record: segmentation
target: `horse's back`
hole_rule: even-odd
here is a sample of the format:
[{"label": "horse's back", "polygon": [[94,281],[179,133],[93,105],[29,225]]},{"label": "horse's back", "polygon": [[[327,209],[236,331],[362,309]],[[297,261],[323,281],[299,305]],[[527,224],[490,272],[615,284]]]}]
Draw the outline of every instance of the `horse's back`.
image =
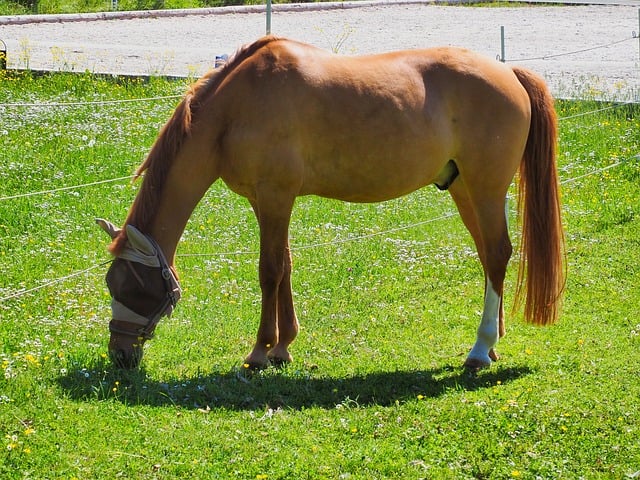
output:
[{"label": "horse's back", "polygon": [[[225,180],[233,189],[235,179],[246,184],[277,173],[280,182],[289,182],[297,194],[314,194],[354,201],[378,201],[399,196],[433,182],[451,158],[463,163],[462,158],[489,141],[509,137],[509,132],[528,128],[528,98],[510,68],[467,50],[450,47],[389,53],[357,57],[339,56],[311,46],[284,39],[272,39],[231,73],[227,87],[230,91],[226,108],[234,114],[227,114],[226,144],[235,151]],[[515,143],[514,150],[524,147],[526,130]]]}]

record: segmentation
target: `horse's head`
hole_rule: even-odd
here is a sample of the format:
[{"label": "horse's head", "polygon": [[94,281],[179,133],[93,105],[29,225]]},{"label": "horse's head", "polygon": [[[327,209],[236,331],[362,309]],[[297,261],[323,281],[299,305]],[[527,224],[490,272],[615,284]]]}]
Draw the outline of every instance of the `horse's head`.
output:
[{"label": "horse's head", "polygon": [[[119,368],[136,368],[141,362],[144,342],[152,337],[159,320],[165,315],[169,316],[180,297],[180,287],[175,273],[166,260],[160,248],[152,238],[142,233],[130,224],[126,226],[127,241],[124,247],[114,260],[106,276],[106,282],[112,297],[112,319],[109,324],[110,332],[109,352],[111,360]],[[96,221],[113,239],[120,234],[120,230],[105,220]]]}]

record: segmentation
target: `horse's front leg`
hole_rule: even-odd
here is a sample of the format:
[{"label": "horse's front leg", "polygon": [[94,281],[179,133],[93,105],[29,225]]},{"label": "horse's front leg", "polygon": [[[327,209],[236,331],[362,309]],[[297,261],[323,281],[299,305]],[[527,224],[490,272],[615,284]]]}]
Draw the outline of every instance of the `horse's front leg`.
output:
[{"label": "horse's front leg", "polygon": [[[265,368],[270,365],[270,356],[286,361],[290,359],[286,348],[293,338],[285,338],[286,344],[283,352],[279,344],[278,315],[280,310],[286,309],[286,305],[279,309],[279,298],[285,295],[288,288],[290,293],[290,260],[285,260],[288,255],[288,229],[293,202],[293,197],[289,198],[273,192],[269,192],[259,198],[255,202],[251,202],[258,220],[260,231],[260,245],[259,278],[262,295],[260,323],[255,344],[251,352],[245,359],[245,364],[248,368],[255,369]],[[284,332],[286,337],[291,337],[290,332]],[[285,275],[285,265],[289,265],[288,271]],[[281,294],[281,288],[285,293]],[[286,354],[286,358],[280,358]]]},{"label": "horse's front leg", "polygon": [[269,351],[268,356],[272,363],[276,365],[281,365],[292,362],[293,358],[288,349],[289,345],[293,342],[298,333],[299,325],[295,312],[293,301],[291,282],[292,262],[288,243],[285,251],[283,269],[283,277],[278,290],[277,313],[277,320],[278,340],[274,347]]}]

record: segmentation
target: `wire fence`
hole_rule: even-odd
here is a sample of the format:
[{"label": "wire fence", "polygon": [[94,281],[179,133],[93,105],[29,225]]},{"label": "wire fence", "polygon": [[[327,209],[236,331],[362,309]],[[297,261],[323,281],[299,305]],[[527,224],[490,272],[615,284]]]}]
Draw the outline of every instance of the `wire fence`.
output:
[{"label": "wire fence", "polygon": [[[291,251],[299,251],[320,248],[361,241],[419,227],[432,223],[449,219],[456,216],[457,212],[449,212],[440,216],[418,222],[413,223],[364,235],[355,236],[329,241],[291,247]],[[34,287],[17,290],[10,294],[0,298],[0,303],[19,298],[46,288],[65,282],[111,263],[112,259],[110,259],[72,273],[44,282]],[[86,184],[38,192],[28,193],[0,198],[0,201],[52,193],[123,180],[134,178],[131,176],[95,182]],[[248,255],[257,256],[260,252],[251,250],[238,251],[207,253],[186,253],[175,255],[182,258],[195,257],[222,257]],[[566,185],[588,177],[598,175],[604,172],[618,167],[630,161],[629,159],[624,159],[578,176],[559,181],[561,185]],[[640,162],[640,152],[633,157]],[[592,115],[602,110],[591,111]],[[564,118],[575,118],[573,116]]]},{"label": "wire fence", "polygon": [[[181,98],[181,94],[130,99],[65,102],[20,102],[0,103],[0,108],[9,109],[25,109],[89,107],[104,106],[132,103],[153,102],[164,100]],[[456,212],[450,212],[434,218],[386,230],[359,236],[353,236],[336,240],[292,247],[293,251],[305,250],[330,246],[364,240],[422,226],[431,223],[448,219],[455,216]],[[11,195],[0,197],[0,202],[44,195],[49,195],[65,191],[82,189],[94,186],[132,180],[134,175],[98,180],[76,185],[64,186],[51,189],[31,192],[23,192]],[[5,296],[0,298],[0,304],[70,280],[99,268],[111,262],[110,259],[88,267],[48,281],[44,281],[40,284],[31,288],[19,289]],[[521,62],[543,60],[554,57],[573,55],[605,48],[638,38],[638,34],[633,32],[632,36],[605,44],[589,47],[574,51],[536,57],[518,59],[508,61]],[[590,111],[559,118],[559,122],[591,115],[633,104],[633,101],[615,103]],[[569,184],[583,178],[600,174],[606,171],[620,166],[630,160],[621,160],[614,163],[572,178],[562,180],[560,184]],[[177,255],[181,257],[202,257],[242,255],[258,255],[258,251],[237,251],[235,252],[201,253],[187,253]],[[640,154],[636,154],[634,158],[640,159]],[[505,61],[504,55],[500,60]]]},{"label": "wire fence", "polygon": [[136,176],[134,175],[127,176],[95,181],[77,185],[60,187],[52,189],[33,192],[29,192],[0,197],[0,202],[4,201],[30,197],[35,196],[48,195],[64,191],[75,190],[103,184],[114,183],[126,180],[133,180]]},{"label": "wire fence", "polygon": [[[98,180],[81,184],[59,187],[45,190],[30,192],[26,192],[0,197],[0,202],[29,197],[43,195],[48,195],[65,191],[82,189],[103,184],[114,183],[127,180],[132,181],[136,175],[129,175],[120,177]],[[558,118],[559,122],[586,116],[588,116],[634,104],[634,102],[620,102],[600,108],[564,117]],[[68,106],[73,105],[78,106],[91,105],[95,102],[73,102],[57,104],[59,106]],[[168,98],[175,98],[175,96],[169,96],[165,97],[157,97],[134,99],[134,102],[163,99]],[[39,106],[43,104],[21,104],[21,106]],[[109,104],[117,102],[105,102],[102,104]],[[46,104],[50,106],[56,104]],[[9,104],[12,105],[20,105],[18,104]],[[0,104],[0,107],[4,105]]]},{"label": "wire fence", "polygon": [[[606,44],[598,45],[576,50],[554,54],[550,54],[536,57],[529,57],[505,60],[507,59],[501,56],[500,61],[519,62],[528,62],[540,60],[546,60],[554,58],[570,56],[602,49],[606,49],[619,44],[639,39],[637,33],[632,31],[632,35],[623,39],[610,42]],[[501,50],[504,51],[504,46]]]},{"label": "wire fence", "polygon": [[100,106],[135,103],[146,102],[152,102],[169,99],[174,99],[181,98],[183,95],[168,95],[166,96],[161,96],[147,97],[132,99],[103,100],[91,101],[63,102],[44,102],[22,103],[0,103],[0,107],[9,108],[40,108],[63,107],[73,107]]},{"label": "wire fence", "polygon": [[[329,241],[291,247],[292,252],[320,248],[361,241],[419,227],[432,223],[456,217],[457,212],[448,212],[438,217],[364,235],[350,237]],[[111,263],[112,259],[110,259],[72,273],[44,282],[39,285],[29,288],[17,290],[10,294],[0,298],[0,303],[19,298],[46,288],[65,282]],[[180,258],[199,257],[222,257],[248,255],[257,256],[260,252],[252,250],[222,252],[210,253],[185,253],[175,255]],[[566,185],[588,177],[597,175],[620,166],[630,160],[621,160],[614,163],[598,169],[593,170],[582,175],[563,180],[559,183]],[[640,153],[634,157],[640,161]]]}]

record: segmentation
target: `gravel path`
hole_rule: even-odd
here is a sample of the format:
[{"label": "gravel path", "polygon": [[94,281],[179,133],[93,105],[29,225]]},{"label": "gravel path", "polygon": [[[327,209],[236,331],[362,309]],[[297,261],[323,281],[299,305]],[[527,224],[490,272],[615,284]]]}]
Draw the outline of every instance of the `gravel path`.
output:
[{"label": "gravel path", "polygon": [[[588,6],[485,8],[395,2],[391,4],[368,2],[363,6],[352,8],[328,8],[324,6],[274,6],[271,30],[276,35],[287,36],[345,54],[362,54],[400,49],[447,45],[464,46],[495,57],[501,54],[500,27],[504,25],[506,61],[524,65],[545,75],[556,95],[567,96],[598,92],[621,99],[640,99],[640,42],[637,36],[640,11],[637,5],[594,5]],[[15,22],[16,17],[0,17],[0,38],[8,45],[8,63],[10,68],[31,68],[37,70],[67,70],[122,74],[199,75],[212,66],[216,55],[233,52],[241,45],[252,41],[265,33],[266,17],[263,9],[254,7],[245,9],[204,10],[188,15],[168,12],[153,19],[148,12],[138,16],[129,14],[111,19],[104,15],[49,18],[33,23]]]}]

